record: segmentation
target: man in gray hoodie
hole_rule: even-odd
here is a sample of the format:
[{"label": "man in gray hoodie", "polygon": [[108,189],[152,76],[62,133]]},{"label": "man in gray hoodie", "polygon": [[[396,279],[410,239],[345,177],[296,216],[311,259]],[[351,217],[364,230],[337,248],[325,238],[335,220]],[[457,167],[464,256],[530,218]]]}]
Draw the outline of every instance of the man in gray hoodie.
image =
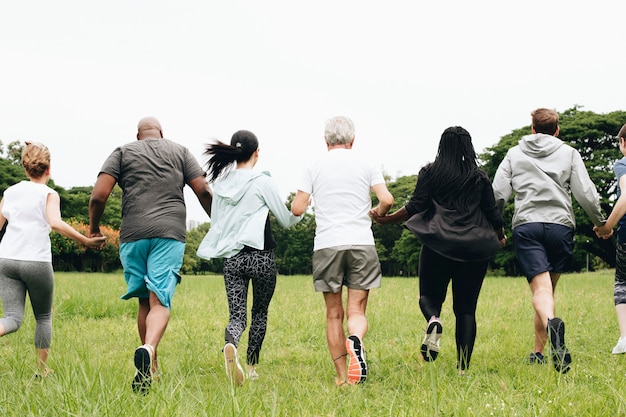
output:
[{"label": "man in gray hoodie", "polygon": [[559,278],[571,259],[574,245],[575,219],[572,203],[572,194],[596,227],[606,222],[602,214],[597,191],[589,176],[579,152],[559,139],[558,113],[552,109],[540,108],[532,112],[532,134],[523,137],[517,146],[510,149],[498,168],[493,183],[494,195],[501,210],[513,192],[515,196],[515,207],[512,222],[514,246],[518,263],[530,286],[534,311],[534,329],[535,335],[534,348],[528,360],[532,363],[545,363],[543,354],[546,341],[550,339],[550,355],[556,370],[563,373],[569,371],[572,359],[564,340],[565,327],[563,321],[555,316],[554,292]]}]

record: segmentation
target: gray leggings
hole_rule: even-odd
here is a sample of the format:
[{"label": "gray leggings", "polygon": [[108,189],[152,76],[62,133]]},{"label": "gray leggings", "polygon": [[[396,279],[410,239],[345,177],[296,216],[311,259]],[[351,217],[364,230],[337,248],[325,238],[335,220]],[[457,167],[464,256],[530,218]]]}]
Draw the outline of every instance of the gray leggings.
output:
[{"label": "gray leggings", "polygon": [[49,262],[24,261],[5,259],[0,259],[0,296],[4,313],[4,317],[0,319],[0,323],[5,329],[5,334],[13,333],[18,330],[24,320],[24,314],[26,293],[28,293],[36,322],[34,341],[35,348],[45,349],[49,348],[52,337],[52,312],[54,281],[53,265]]}]

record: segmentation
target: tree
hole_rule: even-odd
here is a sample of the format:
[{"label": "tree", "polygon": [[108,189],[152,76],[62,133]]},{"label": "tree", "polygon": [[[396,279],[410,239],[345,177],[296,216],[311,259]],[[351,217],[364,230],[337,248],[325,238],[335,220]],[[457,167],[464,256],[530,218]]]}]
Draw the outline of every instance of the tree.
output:
[{"label": "tree", "polygon": [[[398,251],[402,252],[405,248],[401,247],[410,241],[404,241],[397,249],[396,245],[401,238],[405,230],[403,224],[392,224],[381,226],[373,222],[372,227],[378,255],[384,275],[399,275],[399,271],[407,272],[417,268],[417,263],[412,269],[409,264],[409,260],[403,256],[399,255]],[[390,211],[396,211],[405,205],[411,198],[417,182],[417,175],[401,176],[394,181],[388,181],[387,185],[389,192],[394,196],[394,205]],[[372,206],[376,206],[378,202],[376,195],[372,192]]]}]

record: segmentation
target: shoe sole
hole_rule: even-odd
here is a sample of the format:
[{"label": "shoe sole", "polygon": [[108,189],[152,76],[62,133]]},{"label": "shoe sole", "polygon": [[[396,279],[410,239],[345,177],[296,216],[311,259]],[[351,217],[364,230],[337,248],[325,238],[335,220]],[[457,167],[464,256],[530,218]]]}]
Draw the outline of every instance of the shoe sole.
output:
[{"label": "shoe sole", "polygon": [[134,356],[134,362],[136,369],[136,373],[133,380],[132,387],[134,392],[147,393],[151,385],[151,360],[150,353],[145,347],[140,347],[136,349]]},{"label": "shoe sole", "polygon": [[548,334],[550,342],[550,351],[553,364],[556,370],[564,374],[570,370],[572,361],[570,352],[566,347],[564,338],[565,326],[562,320],[558,319],[553,319],[548,321]]},{"label": "shoe sole", "polygon": [[349,358],[348,372],[347,377],[347,384],[353,385],[361,383],[365,381],[367,377],[367,365],[364,357],[362,341],[357,336],[353,335],[346,340],[346,347]]},{"label": "shoe sole", "polygon": [[235,347],[231,344],[227,344],[224,348],[224,354],[226,370],[227,374],[229,378],[234,384],[239,386],[242,385],[245,379],[245,376],[242,369],[238,363],[237,356],[237,352]]},{"label": "shoe sole", "polygon": [[420,351],[424,360],[428,362],[434,361],[437,357],[439,352],[439,344],[442,333],[442,323],[435,321],[429,324],[421,347]]}]

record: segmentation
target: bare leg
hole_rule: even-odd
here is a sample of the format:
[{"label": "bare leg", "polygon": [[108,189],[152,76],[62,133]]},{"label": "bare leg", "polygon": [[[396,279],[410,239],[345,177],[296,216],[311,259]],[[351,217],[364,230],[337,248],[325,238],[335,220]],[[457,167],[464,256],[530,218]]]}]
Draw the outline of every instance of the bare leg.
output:
[{"label": "bare leg", "polygon": [[365,315],[368,300],[369,290],[364,290],[348,289],[348,295],[346,312],[347,316],[347,327],[349,335],[357,335],[362,341],[368,330],[368,322]]},{"label": "bare leg", "polygon": [[347,376],[346,361],[346,337],[343,326],[344,312],[342,298],[342,292],[334,293],[327,292],[323,293],[326,306],[326,331],[328,347],[336,369],[337,381],[341,383],[346,380]]},{"label": "bare leg", "polygon": [[538,352],[543,354],[547,338],[546,328],[548,320],[555,317],[555,310],[554,293],[560,274],[552,273],[546,271],[535,276],[530,283],[530,288],[532,295],[532,301],[535,312],[534,319],[534,327],[535,339],[533,352]]}]

